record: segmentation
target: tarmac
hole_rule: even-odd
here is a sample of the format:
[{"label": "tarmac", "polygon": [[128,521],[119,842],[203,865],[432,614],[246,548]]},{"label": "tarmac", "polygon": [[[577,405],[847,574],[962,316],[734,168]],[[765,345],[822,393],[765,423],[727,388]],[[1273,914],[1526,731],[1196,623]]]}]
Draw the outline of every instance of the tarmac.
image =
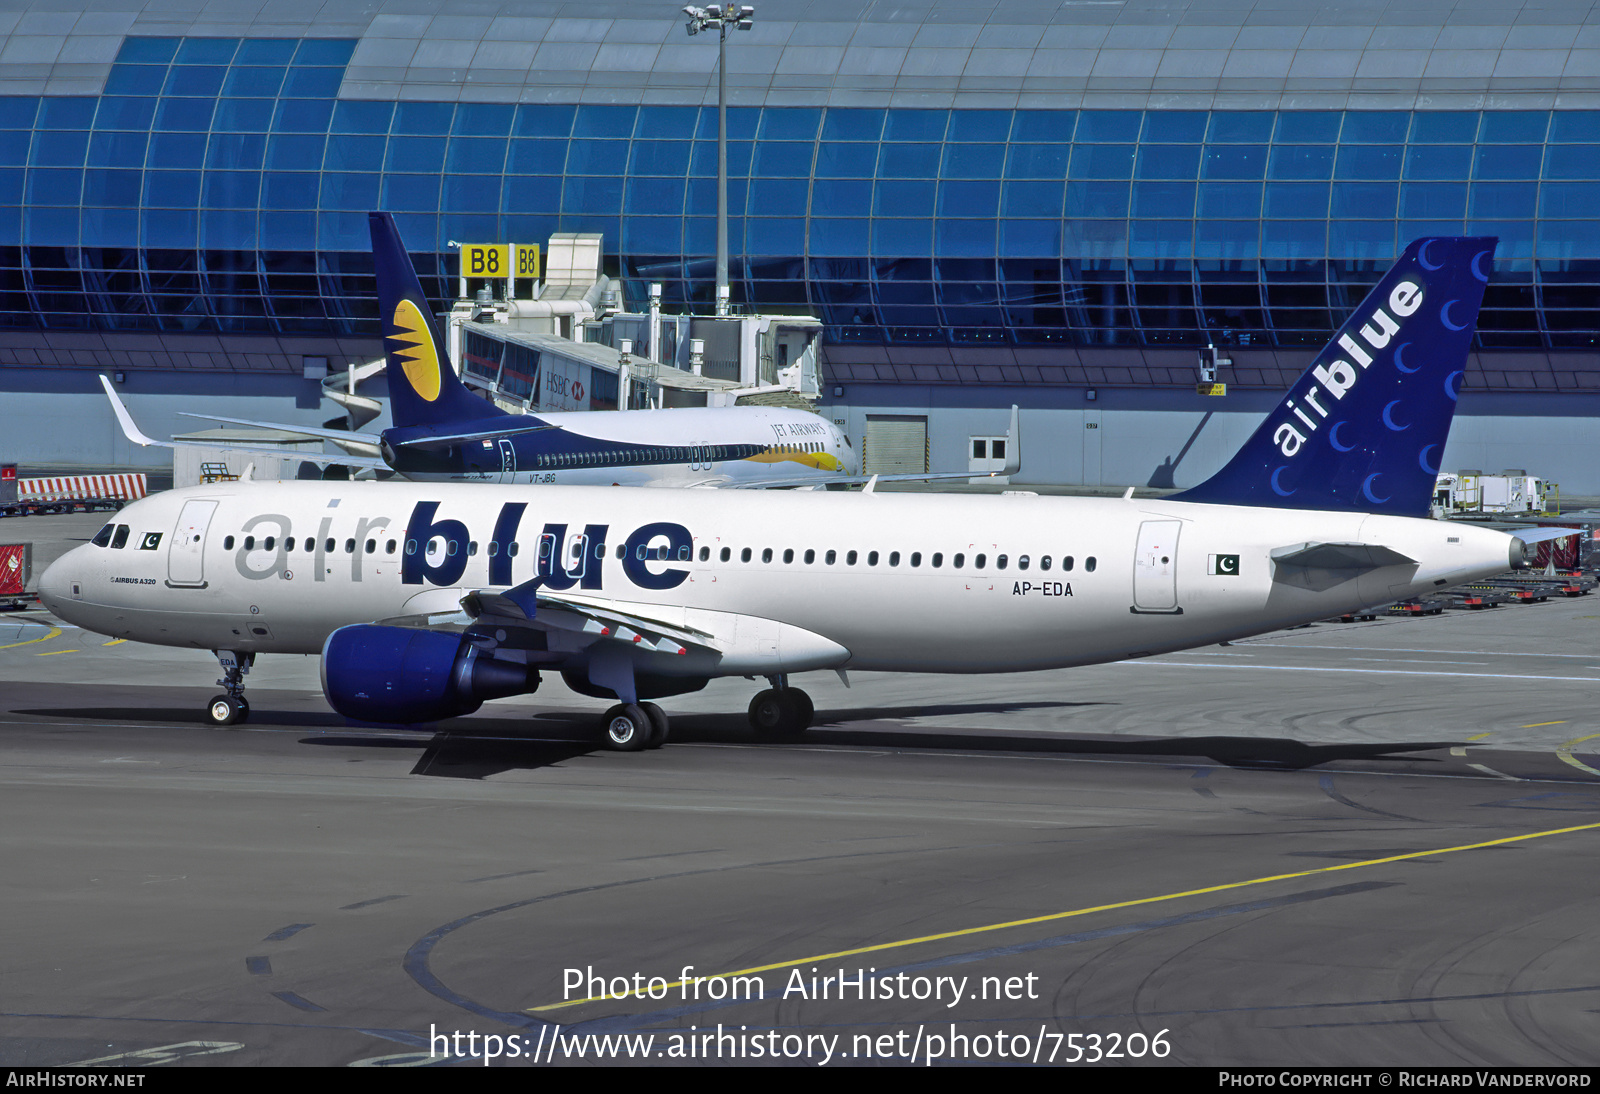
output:
[{"label": "tarmac", "polygon": [[0,1065],[482,1065],[486,1045],[496,1065],[743,1063],[834,1066],[961,1062],[1118,1065],[1595,1065],[1593,1014],[1600,1005],[1600,718],[1600,596],[1426,617],[1323,624],[1136,662],[1013,676],[796,676],[817,703],[816,726],[797,744],[756,743],[742,713],[757,684],[735,679],[668,701],[673,739],[658,752],[606,753],[591,734],[603,705],[559,684],[420,732],[346,725],[322,700],[315,658],[263,657],[248,681],[252,720],[229,730],[202,721],[218,668],[208,654],[109,641],[33,614],[0,618],[0,807],[9,882],[0,894],[6,958]]}]

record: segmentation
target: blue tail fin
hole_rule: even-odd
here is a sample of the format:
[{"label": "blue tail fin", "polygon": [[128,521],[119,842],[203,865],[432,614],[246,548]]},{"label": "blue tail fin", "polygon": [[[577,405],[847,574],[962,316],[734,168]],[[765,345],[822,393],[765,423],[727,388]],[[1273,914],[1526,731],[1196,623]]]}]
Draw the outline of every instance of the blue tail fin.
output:
[{"label": "blue tail fin", "polygon": [[1422,515],[1428,511],[1497,241],[1495,237],[1448,237],[1415,240],[1231,461],[1210,479],[1175,497],[1187,501],[1269,507]]},{"label": "blue tail fin", "polygon": [[506,412],[467,390],[453,369],[411,261],[400,240],[393,218],[389,213],[372,212],[369,217],[380,310],[383,326],[392,417],[397,427],[454,423],[503,416]]}]

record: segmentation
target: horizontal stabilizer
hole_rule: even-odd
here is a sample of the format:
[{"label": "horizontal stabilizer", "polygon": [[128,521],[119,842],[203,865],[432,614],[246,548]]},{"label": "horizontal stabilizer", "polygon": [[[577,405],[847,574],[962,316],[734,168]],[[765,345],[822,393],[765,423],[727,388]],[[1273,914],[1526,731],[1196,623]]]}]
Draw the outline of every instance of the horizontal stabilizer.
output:
[{"label": "horizontal stabilizer", "polygon": [[1362,571],[1397,565],[1415,564],[1416,560],[1384,546],[1355,543],[1302,543],[1272,550],[1271,557],[1276,565],[1309,569]]},{"label": "horizontal stabilizer", "polygon": [[1529,545],[1582,534],[1582,529],[1574,527],[1535,527],[1514,527],[1506,530],[1507,534],[1514,536],[1525,544]]}]

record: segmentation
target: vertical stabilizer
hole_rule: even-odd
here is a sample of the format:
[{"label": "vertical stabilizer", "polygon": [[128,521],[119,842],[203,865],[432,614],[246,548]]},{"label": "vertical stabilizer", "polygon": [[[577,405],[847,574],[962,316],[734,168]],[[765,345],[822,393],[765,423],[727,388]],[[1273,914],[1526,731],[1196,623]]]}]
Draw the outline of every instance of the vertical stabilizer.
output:
[{"label": "vertical stabilizer", "polygon": [[1268,507],[1424,515],[1428,511],[1497,241],[1494,237],[1421,238],[1411,244],[1232,460],[1210,479],[1175,497],[1187,501]]},{"label": "vertical stabilizer", "polygon": [[372,212],[369,219],[387,366],[386,370],[394,424],[398,427],[447,424],[504,416],[506,412],[466,390],[452,367],[442,338],[411,261],[402,244],[390,213]]}]

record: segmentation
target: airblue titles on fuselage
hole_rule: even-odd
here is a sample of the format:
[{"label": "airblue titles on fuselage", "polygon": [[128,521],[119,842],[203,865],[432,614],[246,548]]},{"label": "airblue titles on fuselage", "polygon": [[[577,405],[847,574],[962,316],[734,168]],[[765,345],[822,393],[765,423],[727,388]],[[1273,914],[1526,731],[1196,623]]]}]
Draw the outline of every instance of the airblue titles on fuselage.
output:
[{"label": "airblue titles on fuselage", "polygon": [[[438,517],[439,501],[417,502],[406,525],[400,562],[401,584],[451,586],[460,582],[476,546],[464,521]],[[609,524],[587,524],[568,550],[568,523],[545,523],[537,542],[537,587],[558,591],[603,588]],[[651,522],[628,534],[617,557],[626,578],[640,588],[659,590],[674,588],[688,578],[688,571],[669,567],[656,572],[650,564],[671,561],[689,561],[694,538],[684,526],[671,522]],[[270,527],[279,534],[265,539],[275,552],[267,566],[260,566],[252,535],[236,551],[236,570],[247,579],[258,580],[290,573],[290,518],[279,514],[261,514],[245,522],[242,533]],[[524,502],[502,503],[486,547],[490,586],[513,585],[513,561],[518,553],[517,534],[528,506]],[[386,531],[392,522],[386,517],[361,518],[346,551],[352,556],[351,580],[360,582],[366,536]],[[306,539],[314,582],[325,580],[331,518],[324,517],[315,540]],[[440,550],[429,550],[436,540],[442,543]]]}]

